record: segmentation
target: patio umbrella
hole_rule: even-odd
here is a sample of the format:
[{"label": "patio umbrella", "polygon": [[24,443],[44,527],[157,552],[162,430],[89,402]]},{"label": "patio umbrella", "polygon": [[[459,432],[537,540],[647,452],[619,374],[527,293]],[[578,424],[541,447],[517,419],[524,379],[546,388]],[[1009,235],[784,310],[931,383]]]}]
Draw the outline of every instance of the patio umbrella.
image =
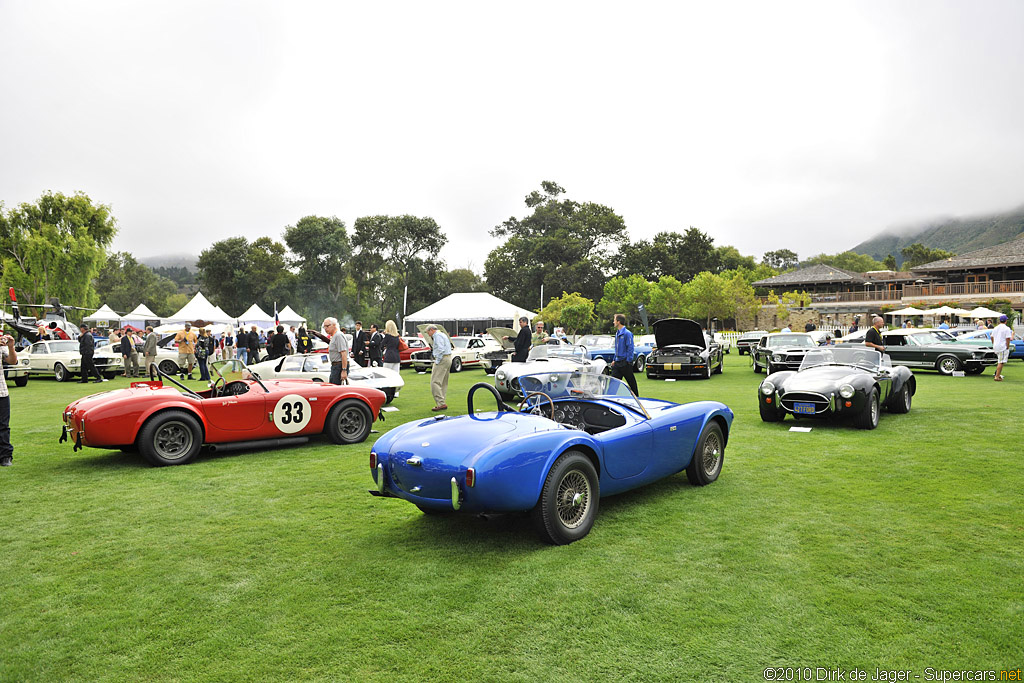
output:
[{"label": "patio umbrella", "polygon": [[954,314],[960,317],[968,317],[971,315],[971,311],[965,309],[959,308],[953,308]]},{"label": "patio umbrella", "polygon": [[906,308],[895,311],[888,312],[884,315],[895,316],[908,316],[921,315],[927,312],[911,306]]},{"label": "patio umbrella", "polygon": [[999,311],[995,311],[985,307],[978,307],[968,312],[967,315],[973,318],[997,318],[1003,314]]},{"label": "patio umbrella", "polygon": [[948,316],[957,314],[957,309],[945,305],[935,309],[931,309],[923,312],[923,315],[930,316]]}]

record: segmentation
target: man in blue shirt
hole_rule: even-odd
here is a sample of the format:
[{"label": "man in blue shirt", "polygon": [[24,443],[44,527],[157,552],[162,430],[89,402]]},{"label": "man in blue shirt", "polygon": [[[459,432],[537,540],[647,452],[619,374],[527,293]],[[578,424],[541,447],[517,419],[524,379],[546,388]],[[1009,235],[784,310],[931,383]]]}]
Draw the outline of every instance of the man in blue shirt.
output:
[{"label": "man in blue shirt", "polygon": [[427,332],[432,338],[434,363],[431,374],[431,391],[436,404],[431,410],[435,412],[447,409],[446,395],[452,359],[453,349],[449,338],[435,326],[431,325],[427,328]]},{"label": "man in blue shirt", "polygon": [[616,329],[614,358],[611,370],[611,376],[620,379],[624,378],[632,392],[636,395],[639,393],[635,377],[633,373],[634,345],[633,334],[625,327],[626,319],[624,314],[619,313],[614,316],[613,322]]}]

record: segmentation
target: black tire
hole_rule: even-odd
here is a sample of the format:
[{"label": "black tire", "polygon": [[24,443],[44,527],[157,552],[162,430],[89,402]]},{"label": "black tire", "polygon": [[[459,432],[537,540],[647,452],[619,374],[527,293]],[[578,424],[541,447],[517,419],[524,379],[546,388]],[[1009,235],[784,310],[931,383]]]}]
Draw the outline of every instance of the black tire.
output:
[{"label": "black tire", "polygon": [[773,407],[762,402],[759,402],[759,410],[761,419],[765,422],[778,422],[784,420],[784,414],[780,415],[776,408]]},{"label": "black tire", "polygon": [[909,382],[903,385],[899,392],[890,398],[890,404],[889,411],[898,414],[904,414],[910,412],[912,400],[912,394]]},{"label": "black tire", "polygon": [[29,375],[24,375],[26,376],[15,377],[14,382],[17,387],[23,387],[27,385],[29,380]]},{"label": "black tire", "polygon": [[646,366],[646,356],[642,354],[639,354],[634,361],[634,368],[635,372],[644,373]]},{"label": "black tire", "polygon": [[716,369],[714,370],[715,374],[722,374],[724,370],[724,356],[719,358],[719,363]]},{"label": "black tire", "polygon": [[756,361],[756,356],[754,359],[753,366],[753,372],[759,374],[761,371],[760,367]]},{"label": "black tire", "polygon": [[395,396],[396,390],[394,387],[389,387],[382,389],[386,396],[385,404],[390,404],[393,400]]},{"label": "black tire", "polygon": [[160,371],[167,375],[174,375],[179,371],[179,367],[176,362],[169,359],[158,362],[158,367]]},{"label": "black tire", "polygon": [[140,452],[150,464],[157,466],[182,465],[193,461],[199,453],[203,442],[201,423],[190,413],[180,410],[172,410],[159,413],[152,417],[143,425],[136,442]]},{"label": "black tire", "polygon": [[939,357],[936,362],[935,369],[944,375],[951,376],[954,372],[962,370],[963,365],[959,359],[954,356],[946,355]]},{"label": "black tire", "polygon": [[333,444],[352,444],[364,441],[369,434],[373,420],[371,411],[363,402],[357,399],[348,399],[340,402],[333,407],[326,420],[326,431]]},{"label": "black tire", "polygon": [[460,357],[454,356],[451,363],[451,372],[456,373],[461,371],[462,367],[462,361]]},{"label": "black tire", "polygon": [[65,382],[70,380],[71,374],[64,365],[60,363],[56,363],[54,367],[54,374],[56,382]]},{"label": "black tire", "polygon": [[565,545],[585,537],[591,529],[596,518],[599,504],[599,480],[593,464],[585,455],[578,451],[569,450],[562,454],[555,462],[548,473],[539,499],[531,514],[538,533],[543,541],[556,545]]},{"label": "black tire", "polygon": [[107,380],[114,379],[117,375],[117,373],[113,372],[106,372],[102,374]]},{"label": "black tire", "polygon": [[864,409],[856,418],[856,426],[861,429],[875,429],[878,425],[880,410],[878,389],[872,388],[868,398],[868,401]]},{"label": "black tire", "polygon": [[965,374],[970,375],[978,375],[982,374],[984,370],[984,366],[973,366],[965,368]]},{"label": "black tire", "polygon": [[705,372],[702,376],[702,379],[709,380],[711,379],[713,373],[711,365],[711,360],[709,359],[705,366]]},{"label": "black tire", "polygon": [[723,466],[725,441],[720,425],[717,421],[713,420],[707,424],[702,432],[690,463],[686,469],[687,478],[693,486],[703,486],[711,483],[717,479]]}]

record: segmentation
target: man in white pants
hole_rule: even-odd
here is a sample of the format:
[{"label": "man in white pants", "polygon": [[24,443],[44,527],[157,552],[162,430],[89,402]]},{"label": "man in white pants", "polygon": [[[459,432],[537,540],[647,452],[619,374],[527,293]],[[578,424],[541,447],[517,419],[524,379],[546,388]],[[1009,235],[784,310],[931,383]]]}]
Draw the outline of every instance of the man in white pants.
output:
[{"label": "man in white pants", "polygon": [[995,374],[995,381],[1003,381],[1003,376],[1001,372],[1004,364],[1008,362],[1010,347],[1010,341],[1013,335],[1012,330],[1006,325],[1007,317],[1004,313],[999,319],[999,324],[993,329],[991,334],[993,349],[997,354],[998,358]]},{"label": "man in white pants", "polygon": [[431,324],[427,329],[427,333],[432,336],[433,344],[433,353],[434,363],[431,375],[431,388],[433,397],[436,405],[431,410],[435,412],[447,409],[446,395],[453,351],[451,343],[447,336]]}]

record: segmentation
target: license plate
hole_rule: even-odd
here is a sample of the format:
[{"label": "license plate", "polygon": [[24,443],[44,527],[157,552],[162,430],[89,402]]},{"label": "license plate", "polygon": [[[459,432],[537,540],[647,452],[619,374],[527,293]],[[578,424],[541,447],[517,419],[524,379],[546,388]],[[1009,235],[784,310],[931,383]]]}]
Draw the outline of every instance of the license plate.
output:
[{"label": "license plate", "polygon": [[802,403],[798,402],[794,404],[794,413],[803,414],[815,414],[816,410],[815,404],[811,403]]}]

